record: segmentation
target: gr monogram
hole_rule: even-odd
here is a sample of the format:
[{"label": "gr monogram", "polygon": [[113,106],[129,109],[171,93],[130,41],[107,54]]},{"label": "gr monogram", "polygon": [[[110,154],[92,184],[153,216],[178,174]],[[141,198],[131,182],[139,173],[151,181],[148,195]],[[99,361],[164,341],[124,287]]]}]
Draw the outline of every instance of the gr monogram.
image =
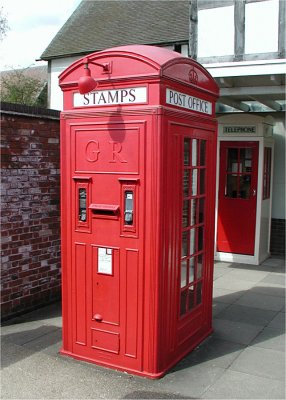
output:
[{"label": "gr monogram", "polygon": [[[92,140],[87,143],[85,151],[85,156],[87,161],[91,163],[97,162],[97,161],[106,156],[106,147],[104,147],[104,156],[102,153],[101,147],[99,142],[95,140]],[[108,162],[111,163],[127,163],[127,161],[123,156],[121,153],[122,151],[122,144],[118,142],[113,141],[109,141],[108,144],[109,144],[108,149]]]}]

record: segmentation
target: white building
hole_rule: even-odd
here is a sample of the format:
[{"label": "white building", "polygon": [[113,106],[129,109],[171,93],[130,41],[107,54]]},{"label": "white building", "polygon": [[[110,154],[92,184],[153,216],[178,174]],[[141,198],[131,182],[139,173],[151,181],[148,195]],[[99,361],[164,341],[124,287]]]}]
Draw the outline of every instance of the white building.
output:
[{"label": "white building", "polygon": [[285,16],[286,1],[282,0],[243,0],[143,1],[83,1],[58,33],[42,55],[42,59],[49,62],[49,108],[62,109],[62,93],[58,85],[58,75],[74,61],[89,53],[124,44],[147,44],[167,47],[199,61],[211,74],[220,86],[220,96],[216,110],[219,123],[219,133],[217,175],[217,241],[215,250],[217,259],[259,264],[271,253],[277,255],[285,255],[285,200]]}]

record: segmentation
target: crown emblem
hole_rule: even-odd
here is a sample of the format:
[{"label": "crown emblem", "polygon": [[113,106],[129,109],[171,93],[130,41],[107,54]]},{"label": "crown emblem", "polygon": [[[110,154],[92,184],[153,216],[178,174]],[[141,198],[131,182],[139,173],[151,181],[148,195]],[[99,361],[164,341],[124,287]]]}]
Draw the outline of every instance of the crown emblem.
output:
[{"label": "crown emblem", "polygon": [[198,75],[194,69],[193,67],[189,72],[189,81],[194,84],[197,85],[198,81]]}]

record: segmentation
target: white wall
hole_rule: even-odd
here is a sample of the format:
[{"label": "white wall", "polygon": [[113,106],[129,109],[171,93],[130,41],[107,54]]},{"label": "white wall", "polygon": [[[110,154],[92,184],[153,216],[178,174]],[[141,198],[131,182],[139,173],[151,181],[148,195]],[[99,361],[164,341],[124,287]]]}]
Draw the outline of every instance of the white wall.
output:
[{"label": "white wall", "polygon": [[263,2],[245,4],[245,50],[246,54],[253,53],[259,53],[274,52],[278,51],[278,26],[279,4],[279,0],[269,0]]},{"label": "white wall", "polygon": [[71,57],[56,59],[50,61],[50,70],[49,93],[49,108],[59,110],[63,110],[63,94],[60,87],[59,88],[59,83],[58,78],[61,72],[65,70],[68,66],[81,57]]},{"label": "white wall", "polygon": [[223,7],[201,10],[198,13],[198,57],[205,57],[229,55],[234,54],[234,5],[229,7]]},{"label": "white wall", "polygon": [[285,180],[285,148],[286,142],[285,135],[285,114],[281,113],[274,113],[271,115],[275,118],[274,135],[275,142],[274,147],[274,160],[273,189],[272,212],[272,218],[285,219],[285,193],[286,189]]},{"label": "white wall", "polygon": [[[215,8],[199,10],[198,13],[198,57],[212,57],[234,55],[234,6],[227,6]],[[251,3],[246,3],[245,8],[245,54],[274,52],[278,52],[278,26],[279,0],[267,0]]]}]

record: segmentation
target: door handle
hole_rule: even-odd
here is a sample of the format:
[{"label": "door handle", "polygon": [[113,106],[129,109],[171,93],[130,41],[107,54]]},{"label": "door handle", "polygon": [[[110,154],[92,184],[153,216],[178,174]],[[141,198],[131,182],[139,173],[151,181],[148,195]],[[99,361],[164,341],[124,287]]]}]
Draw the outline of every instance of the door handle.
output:
[{"label": "door handle", "polygon": [[256,189],[253,189],[252,191],[252,195],[253,197],[256,196]]},{"label": "door handle", "polygon": [[100,322],[104,319],[103,318],[102,315],[98,314],[95,314],[93,318],[97,321]]}]

